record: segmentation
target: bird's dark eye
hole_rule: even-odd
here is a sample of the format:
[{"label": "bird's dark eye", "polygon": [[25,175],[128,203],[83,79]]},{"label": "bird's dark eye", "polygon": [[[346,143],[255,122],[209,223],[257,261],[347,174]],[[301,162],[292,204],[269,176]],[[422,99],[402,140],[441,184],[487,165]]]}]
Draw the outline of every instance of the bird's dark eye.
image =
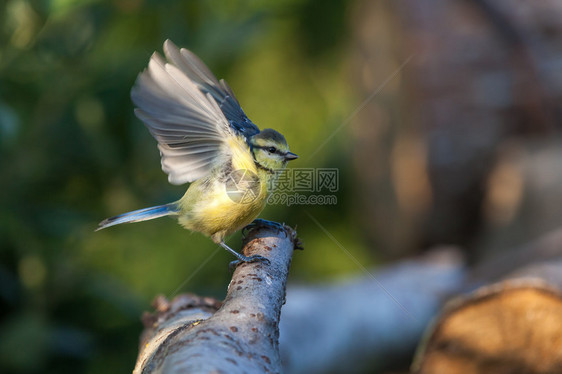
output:
[{"label": "bird's dark eye", "polygon": [[278,150],[274,147],[268,147],[267,150],[269,153],[274,153]]}]

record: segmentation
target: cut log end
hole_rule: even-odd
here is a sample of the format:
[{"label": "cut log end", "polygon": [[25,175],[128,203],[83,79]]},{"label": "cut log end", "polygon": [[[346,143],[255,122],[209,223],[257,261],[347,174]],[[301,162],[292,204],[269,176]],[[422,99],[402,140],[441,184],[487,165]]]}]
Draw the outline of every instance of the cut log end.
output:
[{"label": "cut log end", "polygon": [[562,372],[562,293],[546,284],[535,279],[526,278],[504,282],[483,288],[468,297],[450,303],[431,331],[419,353],[413,367],[413,373],[424,374],[522,373],[549,373]]}]

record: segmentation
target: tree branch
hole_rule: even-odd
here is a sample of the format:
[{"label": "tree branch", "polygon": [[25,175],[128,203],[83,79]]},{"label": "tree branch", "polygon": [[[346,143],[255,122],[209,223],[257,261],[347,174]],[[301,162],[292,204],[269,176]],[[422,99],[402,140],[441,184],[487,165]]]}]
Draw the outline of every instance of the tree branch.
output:
[{"label": "tree branch", "polygon": [[170,303],[161,297],[157,302],[157,313],[144,318],[146,328],[141,341],[141,346],[134,373],[162,373],[205,372],[228,373],[255,372],[276,373],[282,371],[278,345],[280,312],[285,300],[285,288],[293,250],[298,245],[295,233],[291,228],[284,226],[283,228],[261,227],[250,232],[243,249],[245,255],[259,255],[269,258],[270,264],[259,262],[242,264],[237,267],[228,288],[227,295],[222,305],[215,300],[188,295],[182,295]]}]

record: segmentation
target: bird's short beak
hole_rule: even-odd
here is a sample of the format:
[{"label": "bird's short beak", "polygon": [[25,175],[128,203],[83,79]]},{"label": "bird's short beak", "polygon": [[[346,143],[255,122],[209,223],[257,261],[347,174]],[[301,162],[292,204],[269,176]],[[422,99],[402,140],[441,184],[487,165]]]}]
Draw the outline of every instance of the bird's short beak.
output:
[{"label": "bird's short beak", "polygon": [[287,161],[293,160],[298,158],[298,154],[297,156],[296,154],[291,152],[287,152],[285,156],[285,160],[289,160]]}]

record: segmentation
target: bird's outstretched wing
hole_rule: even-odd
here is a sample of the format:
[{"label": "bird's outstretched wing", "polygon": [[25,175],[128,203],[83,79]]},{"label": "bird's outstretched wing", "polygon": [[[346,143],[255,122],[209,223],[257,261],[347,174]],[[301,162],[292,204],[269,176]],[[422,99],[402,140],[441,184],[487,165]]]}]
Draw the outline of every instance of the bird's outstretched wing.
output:
[{"label": "bird's outstretched wing", "polygon": [[156,52],[152,55],[147,69],[139,75],[131,93],[132,99],[136,107],[135,113],[146,125],[158,143],[162,159],[162,169],[168,174],[170,183],[181,184],[194,181],[208,174],[216,166],[229,160],[228,139],[234,136],[242,135],[246,137],[259,133],[259,129],[245,116],[231,90],[224,81],[219,82],[202,62],[195,55],[184,49],[180,50],[169,39],[163,44],[168,63]]},{"label": "bird's outstretched wing", "polygon": [[260,132],[258,127],[250,121],[243,111],[239,103],[227,82],[222,79],[219,82],[208,68],[197,56],[190,51],[184,48],[180,50],[171,40],[166,40],[164,44],[164,51],[167,58],[175,65],[194,83],[198,86],[200,90],[206,94],[211,94],[219,106],[232,127],[236,131],[247,137],[254,135]]}]

